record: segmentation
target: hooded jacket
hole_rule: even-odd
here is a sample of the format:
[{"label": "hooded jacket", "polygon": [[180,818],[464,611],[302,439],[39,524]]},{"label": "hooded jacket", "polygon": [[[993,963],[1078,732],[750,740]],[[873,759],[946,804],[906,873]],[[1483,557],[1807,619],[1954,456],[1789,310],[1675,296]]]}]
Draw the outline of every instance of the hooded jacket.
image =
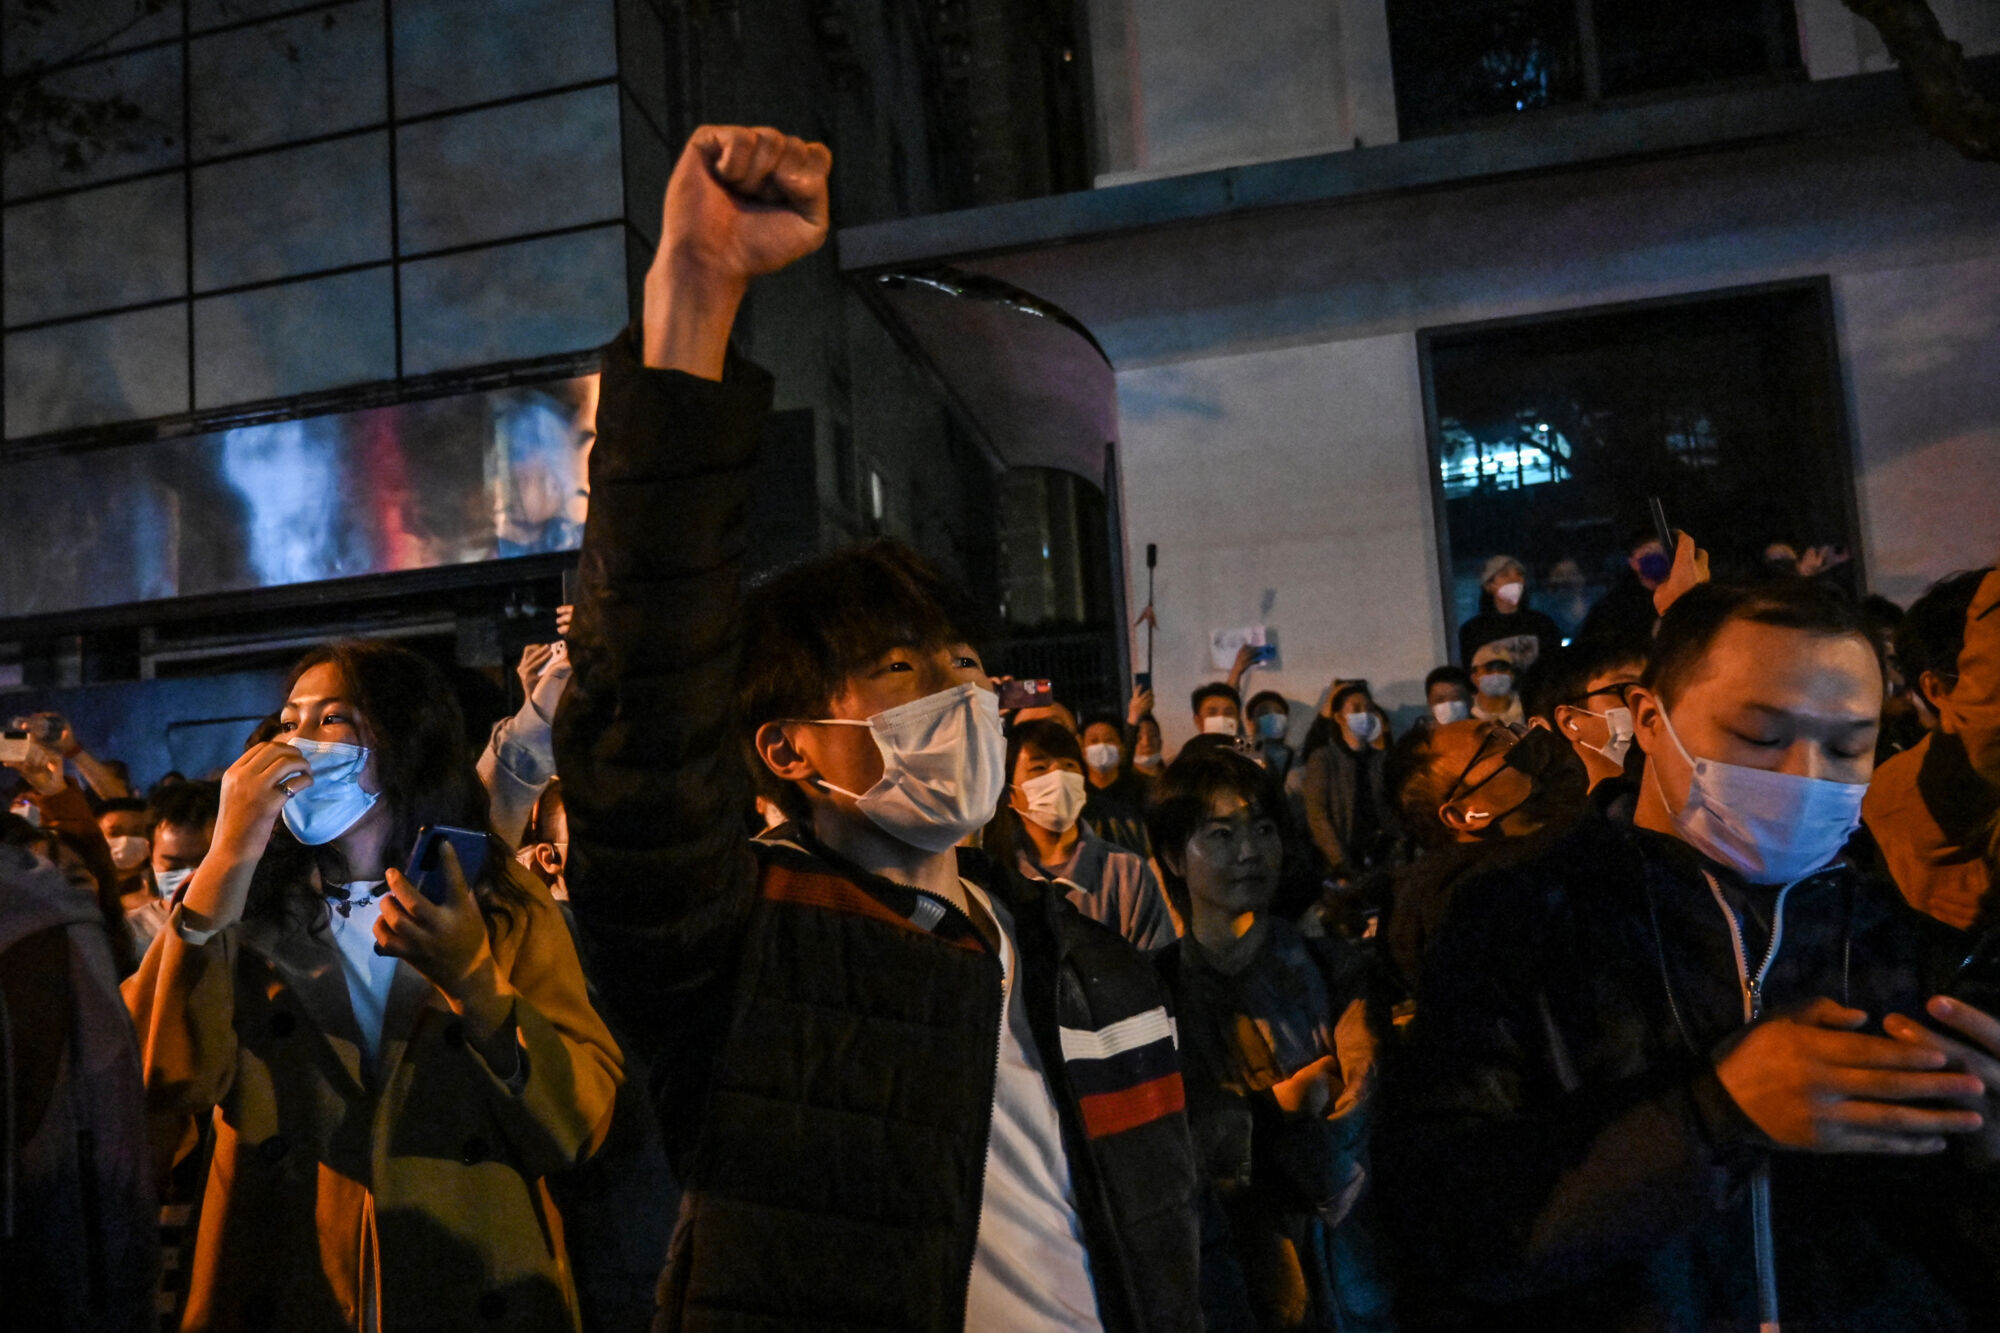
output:
[{"label": "hooded jacket", "polygon": [[[733,358],[722,383],[641,367],[631,332],[606,350],[580,599],[569,640],[575,673],[555,722],[570,827],[570,899],[600,990],[649,1063],[666,1143],[686,1195],[662,1284],[656,1327],[668,1329],[907,1329],[959,1333],[975,1254],[1003,1006],[1001,964],[992,946],[956,907],[843,862],[796,828],[753,843],[742,834],[751,791],[734,704],[745,521],[770,378]],[[967,860],[962,869],[1006,904],[1015,924],[1020,987],[1058,1118],[1100,1317],[1107,1331],[1199,1329],[1197,1183],[1164,989],[1148,964],[1117,935],[1077,914],[1057,893]]]},{"label": "hooded jacket", "polygon": [[1948,938],[1889,891],[1838,863],[1789,889],[1748,886],[1677,840],[1588,817],[1537,860],[1499,870],[1465,887],[1428,955],[1405,1060],[1392,1076],[1377,1153],[1392,1216],[1402,1234],[1406,1328],[1606,1328],[1700,1333],[1758,1327],[1760,1282],[1754,1257],[1750,1177],[1769,1166],[1777,1303],[1787,1332],[1990,1328],[2000,1303],[2000,1171],[1960,1154],[1912,1160],[1778,1151],[1733,1103],[1713,1071],[1718,1056],[1744,1031],[1744,993],[1724,899],[1738,920],[1751,973],[1780,936],[1762,992],[1766,1015],[1827,995],[1879,1019],[1888,1012],[1916,1014],[1955,956]]}]

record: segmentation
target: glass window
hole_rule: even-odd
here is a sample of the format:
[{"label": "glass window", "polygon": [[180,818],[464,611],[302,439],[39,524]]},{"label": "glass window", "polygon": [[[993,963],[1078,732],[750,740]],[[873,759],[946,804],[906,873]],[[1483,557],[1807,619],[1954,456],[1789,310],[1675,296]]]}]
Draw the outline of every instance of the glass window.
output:
[{"label": "glass window", "polygon": [[176,165],[183,161],[181,47],[177,44],[83,64],[43,76],[36,83],[56,103],[57,113],[26,125],[21,139],[7,154],[3,174],[8,199],[76,188],[111,178]]},{"label": "glass window", "polygon": [[394,5],[396,96],[398,116],[408,117],[615,76],[618,71],[612,0],[398,0]]},{"label": "glass window", "polygon": [[180,35],[181,25],[180,0],[160,0],[156,12],[147,14],[135,0],[62,0],[58,3],[25,3],[21,0],[7,0],[5,71],[10,77],[23,68],[59,64],[87,55],[106,54]]},{"label": "glass window", "polygon": [[386,117],[385,44],[380,0],[360,0],[352,4],[310,12],[197,39],[190,46],[194,152],[198,158],[242,151],[379,123]]},{"label": "glass window", "polygon": [[109,422],[175,414],[188,410],[187,316],[184,304],[67,323],[10,335],[5,340],[5,433],[11,438]]},{"label": "glass window", "polygon": [[473,365],[584,350],[601,345],[615,334],[626,318],[622,225],[612,226],[407,263],[402,268],[404,371],[412,375]]},{"label": "glass window", "polygon": [[1799,73],[1801,66],[1792,0],[1680,0],[1668,6],[1653,0],[1387,0],[1400,127],[1405,137],[1447,130],[1493,117],[1737,79]]},{"label": "glass window", "polygon": [[399,240],[405,255],[619,217],[623,206],[617,88],[606,86],[423,122],[398,131],[398,176]]},{"label": "glass window", "polygon": [[1577,102],[1584,99],[1583,63],[1575,0],[1390,0],[1392,58],[1402,132],[1407,136],[1471,120]]},{"label": "glass window", "polygon": [[1768,543],[1855,546],[1853,497],[1825,287],[1811,282],[1753,292],[1546,317],[1495,327],[1435,331],[1422,335],[1435,399],[1430,428],[1438,469],[1453,628],[1483,609],[1479,576],[1488,558],[1503,554],[1517,557],[1530,572],[1530,604],[1573,635],[1591,602],[1622,580],[1633,545],[1649,532],[1648,498],[1659,496],[1671,521],[1710,551],[1717,576],[1754,572]]},{"label": "glass window", "polygon": [[181,175],[173,173],[7,208],[5,215],[5,305],[7,321],[16,325],[147,302],[182,294],[186,286]]},{"label": "glass window", "polygon": [[195,303],[195,385],[197,409],[278,398],[395,376],[395,334],[392,303],[393,277],[385,267],[200,300]]},{"label": "glass window", "polygon": [[194,172],[195,284],[197,291],[258,282],[390,257],[388,142],[384,132],[236,159]]}]

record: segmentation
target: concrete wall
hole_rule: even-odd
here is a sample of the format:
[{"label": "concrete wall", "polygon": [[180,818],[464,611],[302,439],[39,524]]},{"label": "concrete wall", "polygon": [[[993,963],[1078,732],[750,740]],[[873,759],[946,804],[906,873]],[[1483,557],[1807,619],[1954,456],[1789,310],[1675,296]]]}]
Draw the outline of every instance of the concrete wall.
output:
[{"label": "concrete wall", "polygon": [[1333,677],[1366,677],[1386,704],[1420,702],[1422,676],[1445,652],[1415,340],[1402,335],[1189,360],[1119,374],[1129,568],[1138,572],[1133,606],[1144,604],[1143,546],[1159,543],[1156,602],[1159,630],[1154,668],[1158,713],[1170,748],[1194,732],[1186,699],[1194,685],[1221,677],[1208,660],[1211,630],[1265,622],[1278,632],[1278,669],[1253,671],[1245,689],[1277,689],[1293,700],[1294,740],[1299,740]]},{"label": "concrete wall", "polygon": [[1844,275],[1835,280],[1836,315],[1857,445],[1858,502],[1874,590],[1906,604],[1939,576],[2000,559],[2000,251],[1976,259]]},{"label": "concrete wall", "polygon": [[1198,0],[1093,0],[1090,6],[1093,68],[1098,103],[1101,185],[1295,156],[1395,141],[1397,132],[1386,18],[1380,0],[1263,0],[1250,12],[1233,15]]}]

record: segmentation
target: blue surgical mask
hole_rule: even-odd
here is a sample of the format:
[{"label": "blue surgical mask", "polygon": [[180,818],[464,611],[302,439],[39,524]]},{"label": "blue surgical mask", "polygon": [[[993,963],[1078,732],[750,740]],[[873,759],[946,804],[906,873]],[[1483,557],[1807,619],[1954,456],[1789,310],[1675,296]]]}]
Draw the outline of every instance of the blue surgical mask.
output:
[{"label": "blue surgical mask", "polygon": [[1274,741],[1283,739],[1287,733],[1289,723],[1288,714],[1282,712],[1270,711],[1259,715],[1256,720],[1256,727],[1258,734],[1263,740]]},{"label": "blue surgical mask", "polygon": [[1380,720],[1375,714],[1368,712],[1344,713],[1342,721],[1348,732],[1357,742],[1371,742],[1379,732]]},{"label": "blue surgical mask", "polygon": [[375,804],[380,794],[364,792],[358,783],[369,753],[366,748],[343,743],[294,739],[287,742],[306,758],[313,784],[300,788],[287,800],[282,813],[286,825],[301,843],[312,846],[326,845],[352,828]]},{"label": "blue surgical mask", "polygon": [[[1751,884],[1789,884],[1832,864],[1860,822],[1866,783],[1851,784],[1735,765],[1690,755],[1664,711],[1661,716],[1668,735],[1692,771],[1688,796],[1680,811],[1670,811],[1683,840],[1717,862],[1729,866]],[[1651,762],[1647,767],[1657,787],[1659,765]]]}]

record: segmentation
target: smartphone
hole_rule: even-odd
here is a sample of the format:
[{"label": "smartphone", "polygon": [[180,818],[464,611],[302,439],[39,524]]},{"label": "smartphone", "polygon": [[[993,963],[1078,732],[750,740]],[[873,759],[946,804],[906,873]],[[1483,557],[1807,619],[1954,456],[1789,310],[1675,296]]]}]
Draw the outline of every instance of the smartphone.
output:
[{"label": "smartphone", "polygon": [[580,569],[573,567],[563,570],[561,577],[561,589],[562,605],[575,606],[580,596]]},{"label": "smartphone", "polygon": [[27,730],[10,728],[0,733],[0,764],[18,764],[28,762],[32,755],[33,738]]},{"label": "smartphone", "polygon": [[425,826],[420,832],[404,873],[431,902],[442,904],[448,897],[448,887],[444,870],[440,863],[439,847],[447,843],[454,849],[467,884],[475,883],[484,869],[488,850],[488,835],[478,831],[446,825]]},{"label": "smartphone", "polygon": [[1152,690],[1152,674],[1149,670],[1145,672],[1137,672],[1134,676],[1135,688],[1141,690]]},{"label": "smartphone", "polygon": [[1990,1012],[2000,1012],[2000,928],[1990,930],[1980,939],[1948,981],[1937,992]]},{"label": "smartphone", "polygon": [[1046,678],[1006,681],[999,690],[998,705],[1003,712],[1050,705],[1053,701],[1052,682]]},{"label": "smartphone", "polygon": [[1674,532],[1667,521],[1662,501],[1656,496],[1650,496],[1648,500],[1649,512],[1654,526],[1656,538],[1670,559],[1674,556],[1677,544]]}]

